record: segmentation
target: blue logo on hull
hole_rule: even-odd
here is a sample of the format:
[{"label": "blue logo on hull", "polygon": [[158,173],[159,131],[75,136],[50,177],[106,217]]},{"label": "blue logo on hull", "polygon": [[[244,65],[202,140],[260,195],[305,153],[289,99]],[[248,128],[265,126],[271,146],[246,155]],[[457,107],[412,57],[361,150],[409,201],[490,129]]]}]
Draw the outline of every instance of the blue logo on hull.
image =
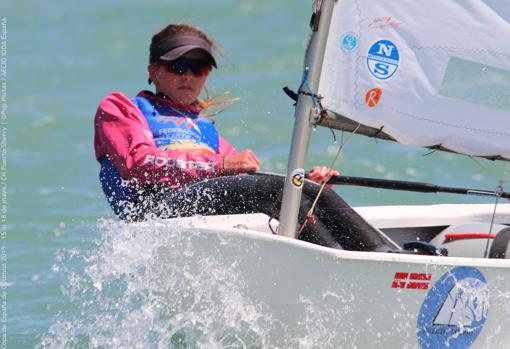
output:
[{"label": "blue logo on hull", "polygon": [[397,46],[392,42],[388,40],[379,40],[370,47],[367,57],[367,67],[372,76],[379,80],[387,80],[395,74],[399,65],[399,52]]},{"label": "blue logo on hull", "polygon": [[486,321],[489,305],[489,289],[485,277],[478,269],[470,267],[456,267],[442,276],[432,287],[429,291],[420,309],[417,324],[417,331],[418,341],[422,349],[442,348],[457,349],[468,349],[474,343],[481,331]]}]

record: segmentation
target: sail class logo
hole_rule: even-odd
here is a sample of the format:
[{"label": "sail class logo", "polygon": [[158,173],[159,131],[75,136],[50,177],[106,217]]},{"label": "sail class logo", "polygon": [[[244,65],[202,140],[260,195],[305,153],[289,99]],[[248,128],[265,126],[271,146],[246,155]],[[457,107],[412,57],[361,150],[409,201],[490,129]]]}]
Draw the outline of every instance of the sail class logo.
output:
[{"label": "sail class logo", "polygon": [[471,267],[456,267],[442,276],[430,289],[421,306],[417,322],[417,336],[421,348],[438,348],[467,349],[475,342],[485,324],[489,308],[489,288],[485,277],[478,269]]},{"label": "sail class logo", "polygon": [[399,52],[397,46],[392,42],[388,40],[379,40],[371,45],[367,57],[367,68],[372,76],[379,80],[386,80],[392,77],[398,69],[399,63]]},{"label": "sail class logo", "polygon": [[341,40],[342,48],[344,51],[349,53],[354,51],[358,46],[358,38],[356,34],[351,32],[350,32],[343,34]]}]

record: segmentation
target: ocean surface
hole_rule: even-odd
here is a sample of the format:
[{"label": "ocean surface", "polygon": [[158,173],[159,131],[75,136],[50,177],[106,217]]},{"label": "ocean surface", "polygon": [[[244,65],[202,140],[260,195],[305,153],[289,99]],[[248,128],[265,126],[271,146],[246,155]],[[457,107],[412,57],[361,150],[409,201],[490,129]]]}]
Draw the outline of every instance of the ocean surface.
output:
[{"label": "ocean surface", "polygon": [[[129,347],[116,340],[130,331],[120,319],[131,314],[129,309],[117,309],[115,300],[122,299],[122,287],[115,288],[115,275],[101,268],[143,266],[142,251],[129,249],[138,243],[117,224],[104,198],[98,182],[98,166],[93,153],[93,117],[99,101],[110,91],[124,91],[129,97],[146,88],[148,47],[151,35],[169,22],[185,21],[200,26],[220,43],[224,50],[219,69],[211,74],[208,85],[213,94],[228,91],[241,100],[217,117],[217,125],[221,133],[238,149],[251,148],[260,157],[263,171],[283,172],[286,166],[293,122],[293,103],[282,91],[283,86],[298,88],[302,74],[303,52],[307,41],[311,2],[290,0],[201,0],[191,1],[155,0],[69,1],[3,0],[0,5],[0,16],[7,30],[7,150],[7,237],[1,240],[7,253],[7,276],[2,279],[7,305],[7,348],[14,348],[99,348],[144,347],[146,342],[156,347],[160,337],[154,332],[133,331]],[[485,160],[479,161],[482,166],[465,157],[403,146],[355,135],[349,142],[335,168],[347,175],[434,182],[440,185],[495,189],[499,179],[508,177],[506,165]],[[403,193],[383,190],[341,187],[336,190],[352,205],[426,204],[444,202],[490,202],[494,200],[448,195]],[[329,130],[313,131],[307,166],[331,163],[337,148]],[[127,258],[111,258],[114,247],[125,249]],[[110,282],[110,290],[101,290],[95,283]],[[179,340],[174,338],[166,347],[179,347]],[[128,304],[143,304],[143,298]]]}]

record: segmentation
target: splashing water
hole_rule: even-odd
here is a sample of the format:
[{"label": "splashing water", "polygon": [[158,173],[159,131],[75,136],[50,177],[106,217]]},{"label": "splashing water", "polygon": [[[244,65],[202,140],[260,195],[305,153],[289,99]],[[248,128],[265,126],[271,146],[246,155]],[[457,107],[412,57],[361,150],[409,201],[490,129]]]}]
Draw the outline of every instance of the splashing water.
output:
[{"label": "splashing water", "polygon": [[[66,298],[66,305],[41,340],[37,348],[314,348],[417,347],[416,322],[424,302],[425,295],[414,290],[396,290],[389,287],[395,273],[409,267],[415,273],[418,267],[399,263],[339,258],[325,250],[311,249],[300,242],[286,242],[271,235],[254,234],[240,230],[222,231],[195,228],[183,220],[163,222],[156,221],[133,224],[105,221],[98,223],[102,236],[90,251],[85,253],[77,249],[69,249],[59,254],[53,270],[67,277],[62,291]],[[488,310],[487,289],[471,280],[457,282],[453,295],[459,295],[459,304],[473,310],[473,319],[489,318],[484,334],[477,340],[492,348],[507,342],[506,322],[502,312],[508,313],[508,288],[504,287],[491,298],[490,306],[497,311]],[[449,273],[450,266],[426,265],[423,271],[440,276]],[[469,336],[467,312],[450,317]],[[506,285],[505,275],[491,279],[492,290],[499,290],[498,285]],[[457,331],[443,342],[449,345],[459,337]],[[428,292],[438,293],[432,285]]]},{"label": "splashing water", "polygon": [[[193,348],[197,347],[218,348],[248,348],[267,347],[272,330],[283,331],[267,314],[263,304],[255,304],[243,294],[246,287],[237,270],[237,261],[227,263],[213,254],[207,257],[196,256],[192,248],[192,239],[201,233],[178,234],[178,229],[163,229],[155,223],[135,227],[112,221],[104,221],[99,224],[103,234],[96,247],[89,254],[81,254],[76,251],[67,251],[56,258],[62,262],[54,268],[66,274],[67,281],[62,290],[76,312],[75,316],[61,314],[42,338],[38,348],[73,348],[96,347],[121,348]],[[79,257],[84,263],[83,273],[74,271],[66,264]],[[199,271],[192,266],[201,265]]]}]

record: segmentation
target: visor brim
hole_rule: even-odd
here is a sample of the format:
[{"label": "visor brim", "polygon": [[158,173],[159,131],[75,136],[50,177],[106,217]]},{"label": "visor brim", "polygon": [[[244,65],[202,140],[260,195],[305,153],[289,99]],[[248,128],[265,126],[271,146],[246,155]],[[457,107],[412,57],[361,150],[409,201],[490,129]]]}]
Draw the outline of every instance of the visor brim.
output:
[{"label": "visor brim", "polygon": [[171,61],[176,59],[195,49],[199,49],[204,51],[208,55],[210,60],[213,67],[217,68],[217,65],[212,53],[208,47],[200,45],[193,44],[191,45],[186,45],[174,48],[163,55],[159,57],[160,60]]}]

